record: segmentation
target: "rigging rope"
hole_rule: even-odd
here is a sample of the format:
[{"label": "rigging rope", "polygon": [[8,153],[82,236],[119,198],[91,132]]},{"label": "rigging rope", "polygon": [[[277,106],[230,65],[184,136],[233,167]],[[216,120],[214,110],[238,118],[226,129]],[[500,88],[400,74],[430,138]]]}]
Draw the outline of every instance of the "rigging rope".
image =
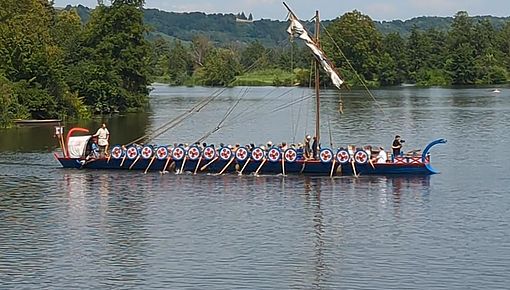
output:
[{"label": "rigging rope", "polygon": [[320,25],[324,30],[342,56],[356,76],[367,92],[373,100],[382,113],[386,116],[386,114],[382,107],[369,89],[365,82],[358,73],[353,66],[349,60],[345,55],[335,40],[324,26]]}]

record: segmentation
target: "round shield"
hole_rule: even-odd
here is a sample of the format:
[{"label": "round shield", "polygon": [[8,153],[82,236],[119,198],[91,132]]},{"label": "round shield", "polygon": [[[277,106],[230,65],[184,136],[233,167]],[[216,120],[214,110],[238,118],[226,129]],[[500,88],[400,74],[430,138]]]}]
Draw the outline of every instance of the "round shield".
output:
[{"label": "round shield", "polygon": [[150,159],[151,158],[153,153],[153,149],[151,147],[147,146],[146,146],[142,148],[141,154],[142,158],[146,159]]},{"label": "round shield", "polygon": [[167,158],[169,154],[169,152],[167,148],[163,146],[159,147],[158,147],[156,151],[156,156],[158,160],[162,160]]},{"label": "round shield", "polygon": [[286,150],[284,154],[285,161],[290,162],[295,162],[297,159],[297,151],[294,149],[290,148]]},{"label": "round shield", "polygon": [[263,150],[259,147],[256,148],[252,150],[251,156],[254,161],[259,161],[263,159],[265,154],[264,150]]},{"label": "round shield", "polygon": [[120,159],[122,157],[123,153],[122,147],[120,146],[114,146],[111,151],[111,156],[115,159]]},{"label": "round shield", "polygon": [[131,160],[136,158],[138,155],[138,151],[136,147],[132,146],[130,146],[126,151],[127,158]]},{"label": "round shield", "polygon": [[328,163],[332,161],[334,157],[334,155],[331,149],[325,148],[323,150],[322,148],[319,155],[320,161],[324,163]]},{"label": "round shield", "polygon": [[201,153],[199,148],[195,146],[193,146],[188,150],[187,154],[190,160],[198,160],[200,156]]},{"label": "round shield", "polygon": [[206,146],[203,152],[203,158],[206,160],[211,160],[215,158],[216,152],[214,148],[210,146],[207,147]]},{"label": "round shield", "polygon": [[173,159],[178,161],[182,160],[185,156],[185,152],[184,148],[180,147],[176,147],[172,152],[172,157]]},{"label": "round shield", "polygon": [[230,160],[232,156],[232,150],[227,147],[222,147],[220,150],[219,154],[221,159],[224,160]]},{"label": "round shield", "polygon": [[336,157],[337,161],[341,164],[345,164],[349,162],[350,156],[348,152],[349,151],[343,150],[345,149],[341,149],[337,151]]},{"label": "round shield", "polygon": [[354,156],[355,161],[360,164],[366,164],[368,161],[368,154],[363,150],[357,150]]},{"label": "round shield", "polygon": [[246,148],[245,147],[242,147],[238,148],[235,154],[237,160],[240,161],[244,161],[248,158],[249,154]]},{"label": "round shield", "polygon": [[281,153],[279,149],[274,147],[270,149],[268,153],[268,157],[269,161],[274,162],[278,162],[281,156]]}]

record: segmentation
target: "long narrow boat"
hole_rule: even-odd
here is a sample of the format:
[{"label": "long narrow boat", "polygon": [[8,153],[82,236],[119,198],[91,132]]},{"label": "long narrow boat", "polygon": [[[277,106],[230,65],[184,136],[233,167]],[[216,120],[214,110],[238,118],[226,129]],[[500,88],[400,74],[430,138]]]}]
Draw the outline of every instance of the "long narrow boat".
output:
[{"label": "long narrow boat", "polygon": [[[69,131],[65,140],[63,128],[57,128],[57,134],[63,152],[63,156],[54,155],[64,168],[91,169],[117,169],[167,172],[172,171],[178,173],[189,172],[195,174],[200,173],[223,174],[228,173],[242,175],[252,174],[256,175],[261,174],[280,175],[295,174],[328,176],[391,175],[426,175],[438,173],[431,165],[430,151],[435,145],[447,143],[445,139],[438,139],[429,143],[423,150],[421,154],[413,153],[388,157],[386,162],[378,163],[371,159],[371,153],[359,148],[349,150],[342,148],[335,149],[329,148],[319,148],[316,158],[306,158],[298,148],[260,147],[249,148],[245,147],[232,148],[228,147],[200,146],[141,146],[134,143],[126,146],[117,145],[112,147],[107,158],[87,159],[91,146],[91,135],[73,136],[77,132],[88,133],[88,129],[74,128]],[[339,89],[343,83],[330,60],[326,56],[318,44],[319,18],[318,11],[315,17],[316,23],[316,37],[312,39],[289,7],[284,3],[289,12],[290,25],[287,31],[293,36],[303,40],[315,57],[315,90],[316,100],[315,133],[314,137],[320,145],[320,114],[319,69],[322,68],[329,76],[333,84]]]}]

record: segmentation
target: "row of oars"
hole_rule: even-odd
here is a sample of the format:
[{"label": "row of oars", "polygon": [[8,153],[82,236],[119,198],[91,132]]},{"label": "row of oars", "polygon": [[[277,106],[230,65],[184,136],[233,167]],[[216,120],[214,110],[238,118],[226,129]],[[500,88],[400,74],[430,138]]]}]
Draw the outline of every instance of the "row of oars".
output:
[{"label": "row of oars", "polygon": [[[231,165],[235,158],[231,158],[218,174],[218,175],[222,175],[227,169]],[[216,157],[210,161],[199,169],[203,172],[210,165],[216,161],[219,157]],[[261,164],[257,168],[254,175],[258,175],[260,171],[267,161],[267,159],[263,157]],[[351,164],[355,178],[361,176],[357,172],[354,160],[351,160]],[[330,172],[330,177],[333,177],[335,172],[336,159],[333,160]],[[152,165],[156,157],[157,156],[153,156],[144,172],[145,175]],[[281,159],[282,175],[286,177],[285,163],[284,159]],[[184,158],[180,168],[177,173],[178,174],[182,173],[184,169],[187,158]],[[238,175],[242,175],[245,169],[249,163],[251,159],[248,159],[243,166]],[[202,156],[200,156],[194,171],[196,175],[202,160]],[[129,169],[130,171],[139,160],[141,156],[137,156],[133,163],[130,165]],[[163,171],[165,171],[171,160],[170,156],[168,157]],[[123,156],[120,167],[122,167],[127,156]],[[375,167],[371,159],[369,162],[372,168],[375,169]],[[301,172],[305,170],[306,163],[304,163]],[[110,158],[109,156],[108,161],[109,163]]]}]

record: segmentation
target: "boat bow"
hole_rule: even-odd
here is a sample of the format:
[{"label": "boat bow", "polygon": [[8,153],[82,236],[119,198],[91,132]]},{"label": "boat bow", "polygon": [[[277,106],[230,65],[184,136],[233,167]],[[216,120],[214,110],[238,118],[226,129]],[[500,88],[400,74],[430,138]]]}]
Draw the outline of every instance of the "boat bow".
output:
[{"label": "boat bow", "polygon": [[424,163],[426,167],[431,173],[435,174],[439,173],[439,171],[433,168],[430,164],[430,162],[426,162],[427,158],[432,147],[439,144],[443,144],[447,143],[447,140],[442,138],[440,139],[438,139],[431,142],[426,146],[422,154],[421,161],[422,159],[422,163]]}]

